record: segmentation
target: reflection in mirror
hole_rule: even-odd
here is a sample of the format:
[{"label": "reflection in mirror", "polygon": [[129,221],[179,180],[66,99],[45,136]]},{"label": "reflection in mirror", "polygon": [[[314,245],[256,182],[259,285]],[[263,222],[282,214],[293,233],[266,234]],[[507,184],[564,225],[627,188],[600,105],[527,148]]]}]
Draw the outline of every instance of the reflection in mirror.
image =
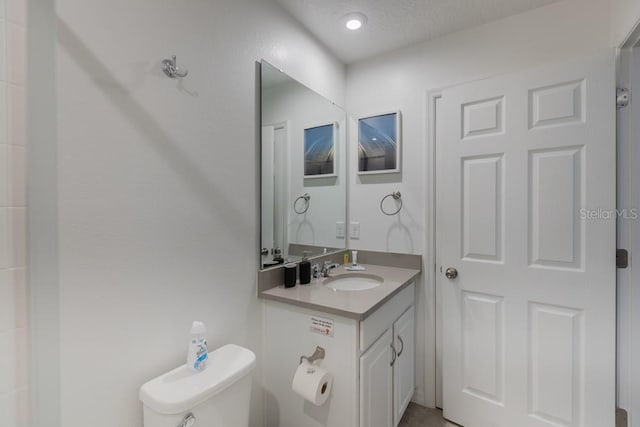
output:
[{"label": "reflection in mirror", "polygon": [[263,60],[261,64],[261,106],[262,112],[261,169],[261,268],[266,268],[286,262],[299,260],[306,251],[310,257],[345,248],[346,176],[346,116],[344,110]]}]

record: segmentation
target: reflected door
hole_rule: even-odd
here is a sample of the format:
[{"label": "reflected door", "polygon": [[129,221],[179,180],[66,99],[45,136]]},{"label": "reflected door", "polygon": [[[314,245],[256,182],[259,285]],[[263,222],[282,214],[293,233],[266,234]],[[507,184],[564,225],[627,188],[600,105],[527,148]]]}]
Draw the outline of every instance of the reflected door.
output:
[{"label": "reflected door", "polygon": [[261,233],[261,240],[263,247],[269,250],[269,255],[263,255],[263,263],[273,258],[273,252],[276,248],[282,250],[282,255],[286,260],[288,246],[286,237],[287,219],[286,221],[287,209],[286,203],[288,189],[286,152],[287,128],[285,124],[273,126],[262,126],[262,160],[261,183],[261,222],[262,226]]},{"label": "reflected door", "polygon": [[614,54],[606,55],[458,86],[444,91],[437,112],[437,246],[443,306],[443,403],[445,417],[467,427],[614,426],[615,402],[615,218],[599,219],[596,213],[615,209],[615,151]]},{"label": "reflected door", "polygon": [[[274,153],[275,131],[274,126],[262,126],[262,147],[261,170],[261,241],[263,248],[271,251],[274,246],[274,229],[273,225],[274,217],[274,191],[275,187],[274,176]],[[262,257],[268,257],[268,254]]]}]

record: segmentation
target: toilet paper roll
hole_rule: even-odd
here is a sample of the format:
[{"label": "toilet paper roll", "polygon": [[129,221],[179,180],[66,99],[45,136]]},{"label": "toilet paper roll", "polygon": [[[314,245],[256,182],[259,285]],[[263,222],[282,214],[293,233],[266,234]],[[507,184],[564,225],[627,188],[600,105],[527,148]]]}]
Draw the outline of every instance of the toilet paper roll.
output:
[{"label": "toilet paper roll", "polygon": [[293,379],[292,386],[292,390],[308,401],[318,406],[322,405],[326,402],[331,390],[333,379],[332,375],[326,370],[314,364],[310,364],[304,359],[297,369]]}]

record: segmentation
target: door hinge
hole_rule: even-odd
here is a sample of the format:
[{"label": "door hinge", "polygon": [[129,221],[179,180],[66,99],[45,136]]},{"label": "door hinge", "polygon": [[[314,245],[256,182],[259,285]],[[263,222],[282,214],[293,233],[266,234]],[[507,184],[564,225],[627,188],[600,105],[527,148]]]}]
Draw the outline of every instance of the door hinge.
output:
[{"label": "door hinge", "polygon": [[616,104],[617,108],[621,108],[625,107],[629,105],[631,96],[628,88],[617,88],[616,91]]},{"label": "door hinge", "polygon": [[616,411],[616,427],[628,427],[628,415],[626,410],[621,408],[617,408]]},{"label": "door hinge", "polygon": [[628,267],[628,251],[625,249],[617,249],[616,254],[616,264],[617,268],[624,269]]}]

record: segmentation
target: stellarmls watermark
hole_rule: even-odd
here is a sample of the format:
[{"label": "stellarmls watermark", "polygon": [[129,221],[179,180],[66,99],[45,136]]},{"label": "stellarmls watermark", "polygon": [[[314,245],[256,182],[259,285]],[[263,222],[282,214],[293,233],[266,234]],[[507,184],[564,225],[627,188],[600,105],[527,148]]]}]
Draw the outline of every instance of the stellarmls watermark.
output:
[{"label": "stellarmls watermark", "polygon": [[579,210],[581,220],[609,220],[613,219],[636,220],[640,217],[640,209],[636,208],[626,209],[627,208],[621,209],[609,210],[600,208],[596,209],[584,209],[585,208]]}]

